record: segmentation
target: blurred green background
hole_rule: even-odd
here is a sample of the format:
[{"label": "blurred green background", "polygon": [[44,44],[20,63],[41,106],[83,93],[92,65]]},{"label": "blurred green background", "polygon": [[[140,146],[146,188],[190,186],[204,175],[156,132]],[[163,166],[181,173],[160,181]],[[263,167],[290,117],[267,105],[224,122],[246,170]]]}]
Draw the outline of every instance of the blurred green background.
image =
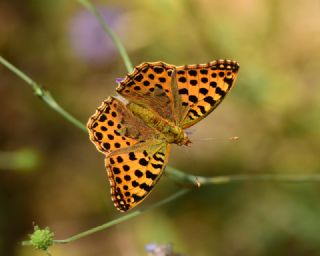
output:
[{"label": "blurred green background", "polygon": [[[173,147],[169,164],[191,174],[204,176],[265,173],[284,174],[292,173],[301,174],[320,172],[320,19],[320,4],[318,0],[301,1],[281,0],[247,0],[231,1],[187,0],[129,1],[94,1],[113,29],[121,38],[135,66],[145,61],[164,61],[175,65],[201,63],[220,58],[236,59],[241,66],[236,86],[221,106],[207,118],[191,129],[193,144],[189,148]],[[19,244],[32,230],[33,222],[41,226],[49,226],[55,233],[57,239],[62,239],[119,216],[111,202],[102,154],[97,152],[86,134],[69,123],[34,96],[27,85],[0,64],[0,255],[28,256],[44,254]],[[106,230],[67,245],[57,245],[50,249],[53,255],[83,256],[88,255],[146,255],[145,245],[153,242],[174,244],[175,251],[191,256],[214,255],[320,255],[320,183],[290,184],[277,182],[244,182],[230,185],[205,187],[169,204]],[[20,68],[51,92],[58,102],[84,123],[106,97],[115,93],[115,79],[126,75],[126,69],[114,46],[102,31],[95,18],[76,1],[48,0],[1,0],[0,5],[0,54]],[[173,181],[164,176],[143,205],[148,206],[172,194],[179,189]],[[240,136],[240,141],[229,141],[231,136]]]}]

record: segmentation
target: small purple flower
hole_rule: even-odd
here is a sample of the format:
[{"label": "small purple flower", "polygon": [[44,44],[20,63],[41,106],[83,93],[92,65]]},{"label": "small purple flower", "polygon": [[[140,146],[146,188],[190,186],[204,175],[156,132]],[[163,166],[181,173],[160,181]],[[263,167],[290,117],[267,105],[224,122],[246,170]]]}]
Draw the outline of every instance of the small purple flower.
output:
[{"label": "small purple flower", "polygon": [[117,84],[120,84],[122,82],[123,78],[117,78],[115,79]]},{"label": "small purple flower", "polygon": [[153,243],[149,243],[151,244],[146,244],[145,246],[145,250],[150,253],[154,252],[156,250],[157,246],[157,244]]},{"label": "small purple flower", "polygon": [[[85,10],[81,10],[73,17],[70,23],[70,36],[71,46],[79,57],[87,61],[99,63],[103,62],[107,62],[114,59],[116,56],[117,50],[115,46],[105,31],[104,31],[94,15]],[[118,21],[120,14],[119,10],[110,8],[108,9],[103,8],[99,8],[98,12],[99,11],[109,26],[113,29]]]},{"label": "small purple flower", "polygon": [[161,244],[151,243],[145,245],[145,249],[147,253],[148,256],[183,256],[180,254],[174,253],[173,249],[171,244]]}]

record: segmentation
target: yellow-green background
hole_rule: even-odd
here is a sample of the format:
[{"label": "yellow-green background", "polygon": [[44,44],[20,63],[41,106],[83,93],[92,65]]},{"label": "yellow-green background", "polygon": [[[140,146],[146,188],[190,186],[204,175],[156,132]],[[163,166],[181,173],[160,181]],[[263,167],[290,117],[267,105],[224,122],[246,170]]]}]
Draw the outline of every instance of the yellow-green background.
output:
[{"label": "yellow-green background", "polygon": [[[166,0],[122,1],[96,1],[98,8],[108,16],[114,30],[121,38],[134,64],[159,60],[178,65],[185,64],[204,63],[217,58],[237,59],[241,66],[236,86],[215,112],[191,129],[193,143],[190,148],[173,146],[169,164],[191,174],[211,176],[219,175],[272,173],[277,174],[320,173],[320,2],[316,0],[249,0],[227,1],[203,0]],[[31,248],[21,247],[20,243],[32,230],[32,223],[51,227],[59,240],[120,216],[112,206],[102,155],[95,150],[87,135],[69,123],[34,96],[29,86],[0,65],[0,254],[21,256],[42,255]],[[104,255],[145,255],[144,246],[152,242],[173,244],[176,251],[192,256],[213,255],[320,255],[320,183],[291,184],[276,182],[244,182],[235,184],[206,187],[157,209],[101,232],[67,245],[58,245],[51,248],[52,254],[65,256]],[[58,102],[84,123],[106,97],[115,93],[116,78],[124,77],[127,72],[121,59],[112,44],[104,41],[101,30],[91,30],[83,24],[89,22],[93,27],[96,21],[77,1],[49,0],[1,0],[0,5],[0,54],[16,65],[51,92]],[[148,206],[172,194],[179,189],[168,177],[164,176],[143,205]],[[76,47],[86,37],[93,45],[91,50],[105,49],[100,56],[90,57]],[[74,26],[78,26],[78,34],[83,38],[75,38]],[[233,136],[240,136],[238,141],[228,140]],[[90,45],[86,49],[90,56]]]}]

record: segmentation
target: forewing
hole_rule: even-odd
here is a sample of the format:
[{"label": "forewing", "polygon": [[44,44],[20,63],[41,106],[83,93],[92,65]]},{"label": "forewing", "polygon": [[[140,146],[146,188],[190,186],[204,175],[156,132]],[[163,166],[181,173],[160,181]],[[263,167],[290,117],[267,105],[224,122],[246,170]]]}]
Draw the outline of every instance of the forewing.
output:
[{"label": "forewing", "polygon": [[144,200],[145,198],[150,192],[161,176],[168,160],[170,145],[164,143],[159,144],[151,144],[137,150],[124,152],[118,151],[119,153],[112,154],[107,157],[105,162],[111,186],[111,191],[112,199],[116,208],[120,211],[124,212],[134,207]]},{"label": "forewing", "polygon": [[142,120],[136,117],[126,109],[125,105],[119,100],[110,96],[97,110],[95,114],[90,118],[87,125],[89,132],[90,139],[95,145],[99,151],[109,154],[110,152],[128,147],[134,146],[146,140],[151,140],[155,137],[156,131],[145,125]]},{"label": "forewing", "polygon": [[218,60],[205,64],[181,66],[176,68],[176,77],[175,77],[178,89],[178,92],[181,97],[181,102],[183,111],[179,111],[183,114],[181,125],[184,128],[190,127],[205,117],[219,105],[233,86],[237,76],[239,68],[239,64],[237,62],[228,60]]},{"label": "forewing", "polygon": [[143,63],[135,68],[133,72],[125,77],[120,83],[116,91],[128,100],[145,106],[150,109],[151,109],[166,120],[174,121],[173,108],[173,101],[171,85],[171,76],[174,66],[161,62],[155,62],[151,63]]}]

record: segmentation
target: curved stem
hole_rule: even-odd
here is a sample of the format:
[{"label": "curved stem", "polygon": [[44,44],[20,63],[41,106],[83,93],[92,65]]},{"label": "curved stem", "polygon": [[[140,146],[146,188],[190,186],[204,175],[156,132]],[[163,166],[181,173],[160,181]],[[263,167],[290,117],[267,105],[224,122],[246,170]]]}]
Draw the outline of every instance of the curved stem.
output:
[{"label": "curved stem", "polygon": [[9,62],[2,57],[0,55],[0,63],[2,64],[19,77],[24,81],[31,86],[36,96],[37,96],[46,103],[50,107],[61,115],[70,122],[82,130],[86,132],[87,131],[86,126],[70,114],[58,104],[48,91],[45,90],[28,76]]},{"label": "curved stem", "polygon": [[135,211],[127,214],[111,221],[105,223],[101,225],[75,235],[63,240],[54,240],[54,243],[59,244],[63,244],[71,242],[79,239],[92,234],[103,230],[120,223],[140,215],[143,213],[153,209],[157,208],[174,200],[186,194],[189,190],[190,189],[182,189],[176,193],[154,204],[147,208]]},{"label": "curved stem", "polygon": [[133,67],[129,57],[121,41],[118,37],[112,30],[106,22],[95,6],[92,4],[90,0],[77,0],[87,9],[95,16],[105,32],[107,33],[117,48],[119,52],[119,53],[123,60],[125,65],[128,72],[128,73],[132,73]]},{"label": "curved stem", "polygon": [[[189,184],[194,188],[199,187],[203,185],[220,185],[237,182],[244,181],[270,181],[293,182],[309,182],[311,181],[316,182],[320,182],[320,174],[294,175],[296,174],[276,175],[269,174],[249,175],[240,175],[222,176],[210,177],[196,176],[184,173],[178,170],[171,167],[167,167],[169,176],[172,176],[173,179],[180,183]],[[113,220],[105,223],[101,225],[75,235],[63,240],[54,240],[54,244],[62,244],[69,243],[92,234],[106,229],[110,227],[128,220],[138,216],[147,211],[154,209],[172,201],[182,196],[191,191],[191,187],[189,188],[185,188],[170,196],[147,208],[146,208],[132,212]],[[24,243],[25,245],[29,245],[28,243]]]}]

